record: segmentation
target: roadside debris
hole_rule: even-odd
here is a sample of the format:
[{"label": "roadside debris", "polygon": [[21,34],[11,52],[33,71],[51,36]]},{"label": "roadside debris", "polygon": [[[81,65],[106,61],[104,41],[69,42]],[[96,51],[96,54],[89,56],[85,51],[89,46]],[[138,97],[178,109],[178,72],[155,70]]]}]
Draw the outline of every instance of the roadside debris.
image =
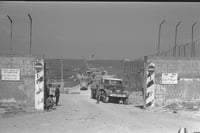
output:
[{"label": "roadside debris", "polygon": [[186,102],[172,103],[165,106],[164,108],[169,109],[175,111],[185,110],[186,111],[198,111],[200,108],[200,101],[196,102]]}]

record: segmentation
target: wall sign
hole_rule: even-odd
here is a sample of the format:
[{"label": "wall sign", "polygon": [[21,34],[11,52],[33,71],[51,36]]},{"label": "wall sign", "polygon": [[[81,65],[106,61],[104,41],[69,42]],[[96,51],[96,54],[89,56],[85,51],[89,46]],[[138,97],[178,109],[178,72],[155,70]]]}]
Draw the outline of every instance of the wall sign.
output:
[{"label": "wall sign", "polygon": [[2,68],[1,71],[1,79],[4,80],[12,80],[16,81],[20,80],[20,69],[6,68]]},{"label": "wall sign", "polygon": [[178,82],[178,74],[176,73],[162,73],[162,84],[177,84]]},{"label": "wall sign", "polygon": [[154,63],[150,63],[148,66],[147,70],[150,74],[151,73],[155,72],[155,64]]}]

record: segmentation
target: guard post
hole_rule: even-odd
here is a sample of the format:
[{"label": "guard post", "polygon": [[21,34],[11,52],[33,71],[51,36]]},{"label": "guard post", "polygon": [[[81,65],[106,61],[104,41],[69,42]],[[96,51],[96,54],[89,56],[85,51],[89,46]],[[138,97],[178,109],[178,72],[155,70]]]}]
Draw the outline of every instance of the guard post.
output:
[{"label": "guard post", "polygon": [[144,66],[143,73],[143,107],[145,110],[146,106],[146,91],[147,85],[146,87],[146,82],[147,72],[146,74],[147,67],[146,69],[147,63],[147,58],[149,57],[145,56],[144,57],[144,64],[143,68]]}]

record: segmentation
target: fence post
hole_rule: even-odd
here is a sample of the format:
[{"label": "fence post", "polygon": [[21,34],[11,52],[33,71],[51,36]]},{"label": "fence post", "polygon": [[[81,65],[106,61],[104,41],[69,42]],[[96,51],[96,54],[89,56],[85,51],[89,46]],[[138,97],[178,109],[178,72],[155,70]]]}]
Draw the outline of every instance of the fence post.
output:
[{"label": "fence post", "polygon": [[147,59],[149,57],[145,56],[144,57],[144,64],[143,68],[144,66],[143,73],[143,107],[145,110],[146,106],[146,90],[147,86],[146,85],[146,81],[147,73],[146,73]]}]

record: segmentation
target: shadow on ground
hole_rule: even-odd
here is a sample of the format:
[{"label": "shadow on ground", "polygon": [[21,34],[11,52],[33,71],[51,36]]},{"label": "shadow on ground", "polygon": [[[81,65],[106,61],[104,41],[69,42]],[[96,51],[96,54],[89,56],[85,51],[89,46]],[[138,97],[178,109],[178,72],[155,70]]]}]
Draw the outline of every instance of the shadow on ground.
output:
[{"label": "shadow on ground", "polygon": [[5,118],[12,117],[18,115],[29,114],[35,112],[33,109],[26,108],[23,106],[19,104],[13,103],[1,103],[0,101],[0,117]]},{"label": "shadow on ground", "polygon": [[141,109],[144,109],[143,105],[135,105],[134,107]]}]

